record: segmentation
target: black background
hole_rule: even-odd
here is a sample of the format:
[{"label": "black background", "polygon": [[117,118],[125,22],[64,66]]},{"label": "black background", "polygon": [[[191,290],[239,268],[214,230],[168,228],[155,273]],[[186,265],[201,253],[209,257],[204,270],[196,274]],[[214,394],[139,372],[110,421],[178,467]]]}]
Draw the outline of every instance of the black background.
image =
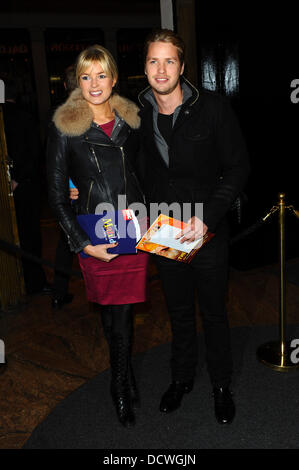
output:
[{"label": "black background", "polygon": [[[236,233],[255,222],[262,216],[266,215],[272,206],[278,204],[278,193],[285,192],[287,203],[299,208],[297,163],[298,157],[298,128],[299,104],[291,103],[291,81],[299,77],[299,64],[297,46],[297,27],[298,7],[286,3],[274,6],[256,2],[249,2],[234,8],[231,4],[220,10],[216,4],[208,8],[201,8],[200,2],[196,2],[197,44],[198,50],[199,78],[201,60],[208,44],[210,50],[218,52],[219,68],[225,51],[237,50],[239,65],[239,92],[230,98],[239,119],[249,150],[251,166],[251,175],[245,190],[249,200],[244,208],[241,226],[232,222],[232,234]],[[232,246],[232,265],[241,269],[245,269],[273,262],[278,261],[278,217],[276,213],[263,227],[242,241]],[[287,258],[298,257],[298,248],[299,222],[291,212],[287,210],[286,223],[286,250]]]}]

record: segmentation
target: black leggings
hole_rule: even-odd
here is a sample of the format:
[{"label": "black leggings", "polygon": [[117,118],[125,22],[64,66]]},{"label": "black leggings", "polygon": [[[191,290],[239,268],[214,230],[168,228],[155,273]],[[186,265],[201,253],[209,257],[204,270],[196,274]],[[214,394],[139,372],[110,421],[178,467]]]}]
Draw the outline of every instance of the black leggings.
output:
[{"label": "black leggings", "polygon": [[130,342],[132,337],[133,329],[133,323],[132,304],[126,304],[124,305],[101,305],[101,316],[104,333],[106,338],[109,344],[112,336],[121,336],[125,342]]}]

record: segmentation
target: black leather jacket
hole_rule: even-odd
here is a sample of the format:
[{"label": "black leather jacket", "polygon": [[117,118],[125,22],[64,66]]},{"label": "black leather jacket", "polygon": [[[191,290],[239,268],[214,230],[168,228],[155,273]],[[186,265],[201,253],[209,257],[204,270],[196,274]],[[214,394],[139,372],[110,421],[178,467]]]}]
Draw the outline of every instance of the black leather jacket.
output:
[{"label": "black leather jacket", "polygon": [[[75,90],[65,104],[56,111],[49,130],[47,150],[47,169],[49,196],[50,205],[61,226],[67,235],[71,250],[78,252],[91,242],[76,220],[76,214],[92,214],[101,212],[98,205],[102,203],[108,203],[112,205],[114,210],[118,210],[118,195],[123,195],[122,202],[126,207],[135,202],[144,202],[143,196],[133,168],[133,163],[138,146],[134,131],[131,126],[139,125],[138,108],[132,103],[127,100],[116,95],[111,101],[116,115],[116,122],[110,139],[92,120],[87,104],[81,95],[80,90]],[[70,177],[79,191],[79,198],[77,202],[71,205],[69,195],[69,179]],[[73,111],[74,103],[76,111],[74,120]],[[85,119],[84,110],[89,118]]]}]

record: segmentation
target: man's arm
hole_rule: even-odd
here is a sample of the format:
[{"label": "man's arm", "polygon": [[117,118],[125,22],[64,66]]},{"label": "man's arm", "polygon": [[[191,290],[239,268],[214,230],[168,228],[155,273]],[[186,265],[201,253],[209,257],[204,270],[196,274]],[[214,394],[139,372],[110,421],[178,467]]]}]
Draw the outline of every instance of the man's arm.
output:
[{"label": "man's arm", "polygon": [[216,148],[222,171],[221,177],[215,189],[209,199],[204,205],[203,212],[203,221],[211,232],[215,231],[218,224],[228,211],[236,198],[245,185],[250,171],[249,159],[246,146],[238,121],[229,103],[225,98],[221,98],[219,105],[219,109],[215,121],[214,135],[216,140]]}]

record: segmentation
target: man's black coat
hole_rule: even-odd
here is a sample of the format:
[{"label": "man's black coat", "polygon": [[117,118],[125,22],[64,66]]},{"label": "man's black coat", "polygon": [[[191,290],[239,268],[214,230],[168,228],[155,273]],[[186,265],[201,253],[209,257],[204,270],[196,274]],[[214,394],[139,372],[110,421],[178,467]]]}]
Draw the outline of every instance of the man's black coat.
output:
[{"label": "man's black coat", "polygon": [[203,219],[210,231],[215,232],[220,226],[232,204],[244,186],[249,175],[249,164],[246,146],[237,120],[227,99],[216,93],[203,90],[199,91],[183,78],[182,79],[192,92],[192,96],[183,104],[174,125],[169,150],[169,168],[164,162],[157,148],[154,137],[153,124],[153,107],[145,97],[150,88],[139,94],[141,123],[140,133],[141,139],[141,150],[139,158],[139,176],[148,202],[185,203],[203,202]]}]

